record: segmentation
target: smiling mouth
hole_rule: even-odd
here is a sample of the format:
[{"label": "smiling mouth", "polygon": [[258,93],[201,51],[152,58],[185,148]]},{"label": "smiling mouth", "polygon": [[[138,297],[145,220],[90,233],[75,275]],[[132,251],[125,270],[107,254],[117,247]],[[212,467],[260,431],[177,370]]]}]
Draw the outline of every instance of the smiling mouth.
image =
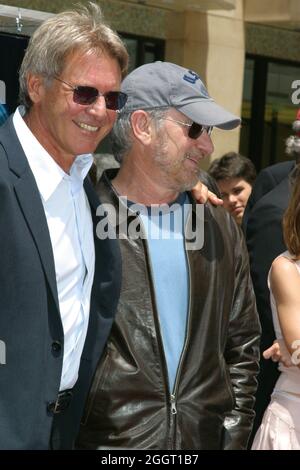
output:
[{"label": "smiling mouth", "polygon": [[97,132],[100,128],[95,126],[87,125],[89,124],[78,122],[80,123],[73,121],[78,127],[84,130],[91,132]]}]

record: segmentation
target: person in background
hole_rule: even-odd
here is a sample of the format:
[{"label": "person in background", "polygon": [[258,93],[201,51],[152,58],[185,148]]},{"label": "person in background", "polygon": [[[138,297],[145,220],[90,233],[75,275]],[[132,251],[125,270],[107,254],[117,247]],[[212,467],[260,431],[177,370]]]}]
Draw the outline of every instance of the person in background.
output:
[{"label": "person in background", "polygon": [[241,225],[247,202],[252,190],[252,187],[256,177],[256,172],[255,167],[251,160],[235,152],[230,152],[217,159],[213,160],[207,172],[216,180],[224,203],[224,207],[234,218],[239,225]]},{"label": "person in background", "polygon": [[282,225],[283,215],[288,205],[290,194],[290,179],[296,164],[300,159],[300,110],[298,110],[293,126],[294,134],[287,139],[286,146],[286,153],[292,160],[278,163],[262,170],[257,177],[245,211],[242,227],[245,235],[249,255],[251,275],[255,293],[258,312],[262,328],[260,372],[258,378],[258,387],[256,396],[255,409],[256,415],[253,427],[253,433],[250,440],[250,444],[261,422],[265,410],[270,402],[270,398],[279,374],[276,361],[267,360],[272,354],[273,348],[267,354],[263,354],[272,344],[275,339],[267,278],[272,262],[278,255],[287,249],[283,238]]},{"label": "person in background", "polygon": [[107,206],[107,211],[117,215],[115,229],[119,239],[123,265],[127,268],[123,273],[121,293],[116,317],[105,352],[98,366],[87,402],[77,443],[79,449],[125,449],[245,449],[252,426],[254,398],[259,357],[258,350],[260,329],[250,277],[244,237],[226,210],[211,205],[197,206],[189,190],[199,181],[201,161],[214,150],[210,135],[214,126],[227,130],[239,125],[240,120],[216,104],[210,97],[199,76],[191,70],[164,61],[140,66],[125,78],[120,89],[130,96],[114,127],[113,138],[115,154],[121,163],[121,169],[105,172],[97,188],[100,198]]},{"label": "person in background", "polygon": [[268,282],[270,289],[270,300],[273,318],[273,322],[277,340],[283,342],[284,349],[288,351],[293,365],[287,368],[281,361],[279,365],[280,375],[275,385],[271,401],[266,410],[261,424],[253,441],[252,450],[300,450],[300,333],[300,234],[299,230],[300,224],[300,170],[298,166],[293,175],[293,189],[287,210],[283,219],[283,230],[284,240],[288,250],[284,252],[273,261],[268,278]]},{"label": "person in background", "polygon": [[[243,220],[243,228],[246,230],[250,214],[256,203],[281,183],[291,172],[294,168],[296,163],[298,163],[300,158],[300,108],[296,114],[296,120],[293,122],[292,127],[294,134],[288,137],[286,141],[286,146],[285,153],[290,159],[289,161],[281,162],[265,168],[261,170],[256,179],[249,199],[246,208]],[[285,193],[289,198],[289,191],[285,191],[285,184],[280,191],[280,193]],[[286,203],[286,208],[288,199],[285,199]],[[279,220],[282,221],[282,216]]]}]

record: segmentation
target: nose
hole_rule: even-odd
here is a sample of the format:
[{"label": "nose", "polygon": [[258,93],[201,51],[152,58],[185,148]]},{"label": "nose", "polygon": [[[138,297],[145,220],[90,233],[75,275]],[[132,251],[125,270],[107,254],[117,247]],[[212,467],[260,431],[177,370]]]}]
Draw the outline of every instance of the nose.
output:
[{"label": "nose", "polygon": [[100,95],[96,100],[96,101],[91,104],[92,105],[87,106],[87,110],[89,114],[90,114],[94,117],[103,119],[103,117],[107,115],[107,110],[106,106],[105,99],[104,97]]},{"label": "nose", "polygon": [[228,201],[230,205],[235,205],[237,202],[237,197],[233,194],[229,194],[228,197]]},{"label": "nose", "polygon": [[196,146],[201,152],[204,156],[207,156],[213,153],[214,149],[214,146],[212,142],[211,138],[207,133],[205,129],[202,134],[195,140],[195,144]]}]

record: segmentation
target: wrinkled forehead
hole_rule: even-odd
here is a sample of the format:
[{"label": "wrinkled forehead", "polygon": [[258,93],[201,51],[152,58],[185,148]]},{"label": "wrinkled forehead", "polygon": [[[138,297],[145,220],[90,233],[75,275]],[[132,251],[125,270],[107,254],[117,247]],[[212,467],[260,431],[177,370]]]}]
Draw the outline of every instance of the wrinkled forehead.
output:
[{"label": "wrinkled forehead", "polygon": [[81,50],[75,50],[68,54],[64,62],[60,75],[64,75],[65,78],[71,78],[77,82],[76,85],[89,85],[97,87],[101,90],[102,87],[113,89],[120,89],[122,77],[121,74],[121,69],[117,59],[102,51],[96,51],[92,50],[83,53]]}]

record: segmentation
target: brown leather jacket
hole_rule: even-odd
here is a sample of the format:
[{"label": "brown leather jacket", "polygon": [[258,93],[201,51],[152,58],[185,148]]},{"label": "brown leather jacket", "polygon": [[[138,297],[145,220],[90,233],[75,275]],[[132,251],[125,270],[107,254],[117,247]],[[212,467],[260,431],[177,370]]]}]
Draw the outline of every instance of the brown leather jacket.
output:
[{"label": "brown leather jacket", "polygon": [[[120,240],[123,268],[121,295],[116,316],[105,352],[98,366],[88,399],[77,444],[80,449],[242,449],[246,447],[254,416],[253,409],[258,367],[260,330],[252,287],[249,276],[248,257],[240,230],[223,208],[217,208],[207,204],[205,208],[204,227],[204,245],[201,250],[187,250],[190,279],[190,302],[186,337],[173,392],[168,389],[168,379],[149,260],[146,240]],[[108,203],[118,207],[118,198],[111,186],[106,172],[97,187],[102,203]]]}]

